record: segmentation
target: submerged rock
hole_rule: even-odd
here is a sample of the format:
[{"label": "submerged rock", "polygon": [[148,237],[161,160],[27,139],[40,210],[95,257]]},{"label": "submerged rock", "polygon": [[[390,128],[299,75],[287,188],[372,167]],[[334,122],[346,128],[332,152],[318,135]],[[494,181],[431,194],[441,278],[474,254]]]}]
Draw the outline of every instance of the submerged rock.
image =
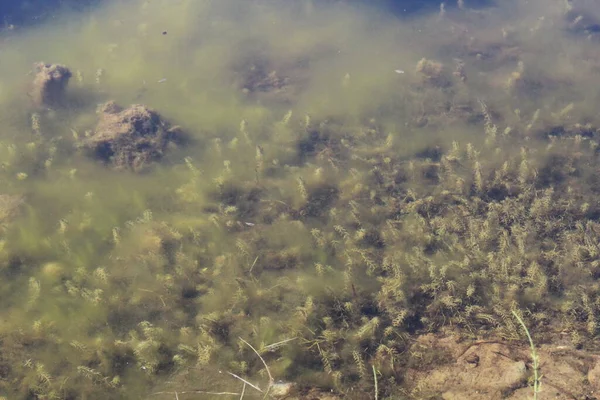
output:
[{"label": "submerged rock", "polygon": [[279,381],[272,384],[269,393],[272,397],[279,398],[283,398],[291,395],[296,387],[295,383]]},{"label": "submerged rock", "polygon": [[125,109],[113,102],[109,102],[99,107],[100,120],[92,136],[86,140],[85,147],[90,150],[92,155],[117,169],[130,169],[137,172],[141,171],[150,164],[161,159],[170,144],[180,142],[184,136],[178,126],[171,127],[169,123],[163,120],[158,113],[143,105],[132,105]]},{"label": "submerged rock", "polygon": [[54,106],[63,102],[65,91],[72,73],[66,66],[57,64],[48,64],[41,62],[34,65],[36,73],[32,86],[31,96],[34,103],[37,107],[46,106]]},{"label": "submerged rock", "polygon": [[[417,337],[410,350],[411,357],[415,357],[415,363],[410,362],[404,378],[414,397],[423,398],[440,398],[450,400],[508,399],[519,400],[532,397],[533,368],[531,350],[526,342],[513,342],[494,338],[472,342],[464,341],[457,335],[439,335],[427,334]],[[592,399],[600,384],[597,378],[600,374],[600,356],[593,351],[579,351],[565,341],[561,336],[551,341],[554,345],[542,345],[537,347],[537,354],[541,368],[541,380],[545,398],[560,399]]]}]

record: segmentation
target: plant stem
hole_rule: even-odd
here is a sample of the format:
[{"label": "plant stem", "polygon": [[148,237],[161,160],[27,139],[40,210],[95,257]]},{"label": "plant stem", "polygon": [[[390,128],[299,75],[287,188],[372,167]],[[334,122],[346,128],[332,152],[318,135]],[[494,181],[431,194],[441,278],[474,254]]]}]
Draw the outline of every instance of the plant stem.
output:
[{"label": "plant stem", "polygon": [[530,345],[533,364],[534,380],[533,385],[534,391],[534,395],[533,399],[538,400],[538,394],[541,390],[541,383],[539,373],[539,368],[538,357],[536,349],[533,341],[529,331],[523,320],[516,311],[512,310],[513,314],[520,324],[524,330],[528,338]]},{"label": "plant stem", "polygon": [[375,400],[378,400],[378,385],[377,374],[376,369],[374,365],[372,365],[374,379],[375,391]]}]

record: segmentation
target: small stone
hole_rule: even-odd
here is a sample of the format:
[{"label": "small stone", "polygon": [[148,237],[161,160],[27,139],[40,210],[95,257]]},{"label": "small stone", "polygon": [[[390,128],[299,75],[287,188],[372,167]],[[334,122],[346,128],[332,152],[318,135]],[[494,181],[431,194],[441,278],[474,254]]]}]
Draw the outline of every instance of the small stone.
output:
[{"label": "small stone", "polygon": [[472,353],[473,354],[470,354],[465,357],[465,361],[470,364],[472,364],[476,366],[479,364],[480,357],[476,354]]},{"label": "small stone", "polygon": [[63,277],[64,273],[64,268],[62,264],[58,262],[49,262],[44,264],[42,268],[42,274],[45,279],[49,281],[57,281]]},{"label": "small stone", "polygon": [[272,396],[278,398],[282,398],[290,395],[295,387],[295,383],[288,382],[278,381],[271,386],[269,393]]}]

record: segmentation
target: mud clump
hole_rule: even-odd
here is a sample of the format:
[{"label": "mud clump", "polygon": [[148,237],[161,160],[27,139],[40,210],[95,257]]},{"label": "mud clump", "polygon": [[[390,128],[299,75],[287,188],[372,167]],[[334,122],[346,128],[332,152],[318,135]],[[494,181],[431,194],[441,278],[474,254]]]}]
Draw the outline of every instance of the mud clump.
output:
[{"label": "mud clump", "polygon": [[269,69],[269,66],[258,65],[254,65],[240,73],[239,82],[238,84],[244,94],[250,98],[261,101],[290,103],[297,95],[299,90],[298,83],[292,80],[284,71],[273,69]]},{"label": "mud clump", "polygon": [[442,63],[424,58],[417,63],[416,68],[416,72],[420,75],[423,82],[438,87],[447,87],[452,85],[452,81],[449,74],[445,67]]},{"label": "mud clump", "polygon": [[277,71],[267,71],[254,65],[247,74],[244,81],[242,90],[249,92],[269,92],[283,90],[289,85],[289,78],[280,76]]},{"label": "mud clump", "polygon": [[167,122],[162,119],[158,113],[143,105],[133,105],[124,109],[113,102],[109,102],[99,107],[100,120],[92,136],[83,144],[90,152],[92,156],[119,170],[132,170],[136,172],[141,172],[151,164],[162,159],[169,145],[181,143],[184,136],[179,127],[175,126],[171,127]]},{"label": "mud clump", "polygon": [[241,91],[248,99],[269,103],[293,103],[301,92],[307,83],[310,64],[310,57],[303,55],[296,57],[284,57],[271,54],[265,54],[264,50],[258,49],[256,43],[245,49],[232,66],[232,78],[237,89]]},{"label": "mud clump", "polygon": [[41,62],[34,65],[36,73],[32,84],[32,88],[30,94],[32,98],[33,102],[36,107],[51,106],[59,105],[64,102],[65,91],[72,73],[66,66],[57,64],[48,64]]}]

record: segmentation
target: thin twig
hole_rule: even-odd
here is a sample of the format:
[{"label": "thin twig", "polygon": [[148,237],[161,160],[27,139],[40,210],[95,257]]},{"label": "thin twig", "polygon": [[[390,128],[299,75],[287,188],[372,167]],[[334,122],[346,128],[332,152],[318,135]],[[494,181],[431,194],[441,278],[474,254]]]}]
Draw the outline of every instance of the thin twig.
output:
[{"label": "thin twig", "polygon": [[289,338],[276,343],[271,344],[264,347],[265,350],[269,351],[273,351],[285,344],[294,340],[298,339],[298,337],[292,337],[294,338]]},{"label": "thin twig", "polygon": [[463,356],[467,351],[476,346],[479,346],[483,344],[503,344],[506,342],[499,340],[481,340],[469,344],[465,349],[465,350],[460,353],[457,358],[459,358]]},{"label": "thin twig", "polygon": [[[237,396],[241,393],[227,392],[220,392],[200,391],[183,391],[177,393],[182,394],[200,394],[221,395],[228,395],[233,396],[233,395]],[[151,394],[152,395],[170,394],[174,392],[156,392]]]},{"label": "thin twig", "polygon": [[251,348],[259,358],[262,362],[265,367],[266,370],[269,377],[269,383],[271,386],[274,381],[267,364],[263,358],[253,346],[245,340],[243,338],[239,337],[240,340]]},{"label": "thin twig", "polygon": [[226,371],[226,373],[241,381],[262,393],[265,393],[259,387],[251,383],[235,374],[228,371]]},{"label": "thin twig", "polygon": [[154,294],[157,296],[158,296],[162,303],[165,308],[167,307],[162,295],[159,294],[151,290],[145,289],[140,289],[142,288],[138,289],[138,290]]},{"label": "thin twig", "polygon": [[259,256],[256,256],[256,257],[248,272],[251,273],[258,260]]},{"label": "thin twig", "polygon": [[242,390],[241,397],[240,395],[240,400],[244,400],[243,399],[245,392],[246,387],[246,383],[244,383]]},{"label": "thin twig", "polygon": [[268,395],[269,391],[272,386],[274,382],[274,380],[271,374],[267,364],[263,358],[253,346],[242,338],[240,336],[239,338],[240,340],[251,348],[259,358],[262,362],[265,367],[266,370],[269,377],[269,383],[265,393],[265,397]]}]

